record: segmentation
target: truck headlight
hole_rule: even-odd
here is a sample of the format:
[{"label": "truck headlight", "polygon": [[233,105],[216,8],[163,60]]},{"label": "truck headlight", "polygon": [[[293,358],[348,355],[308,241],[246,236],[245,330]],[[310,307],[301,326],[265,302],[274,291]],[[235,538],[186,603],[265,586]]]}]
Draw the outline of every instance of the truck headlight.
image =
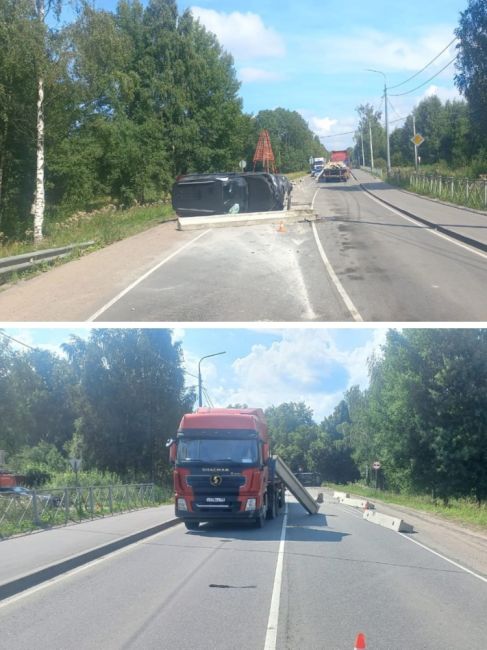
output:
[{"label": "truck headlight", "polygon": [[181,511],[188,511],[188,508],[186,502],[184,498],[178,498],[177,501],[177,509]]},{"label": "truck headlight", "polygon": [[248,498],[246,504],[245,511],[252,511],[256,509],[256,499],[254,498]]}]

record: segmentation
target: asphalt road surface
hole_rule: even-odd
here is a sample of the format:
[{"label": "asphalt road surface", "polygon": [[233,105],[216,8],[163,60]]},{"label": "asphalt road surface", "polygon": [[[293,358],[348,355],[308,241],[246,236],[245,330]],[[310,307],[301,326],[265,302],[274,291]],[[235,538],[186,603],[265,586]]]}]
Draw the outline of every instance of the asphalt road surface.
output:
[{"label": "asphalt road surface", "polygon": [[369,650],[433,649],[452,650],[485,650],[485,613],[487,609],[487,583],[412,542],[414,535],[402,535],[363,520],[361,512],[327,501],[316,515],[310,516],[295,502],[288,503],[288,517],[280,516],[260,530],[250,526],[202,526],[198,532],[187,532],[182,524],[77,570],[51,583],[0,604],[1,645],[12,650],[73,648],[82,649],[178,649],[219,650],[235,649],[292,650],[305,647],[314,650],[352,650],[357,633],[364,632]]},{"label": "asphalt road surface", "polygon": [[[354,178],[347,183],[318,184],[308,178],[300,191],[313,205],[320,219],[316,224],[302,223],[285,225],[285,231],[272,225],[215,229],[203,235],[199,241],[146,278],[115,302],[94,315],[97,320],[120,321],[409,321],[483,321],[487,319],[487,254],[441,234],[394,211],[370,197]],[[418,212],[422,205],[427,216],[445,207],[415,196],[414,209]],[[410,196],[396,192],[406,207],[410,207]]]},{"label": "asphalt road surface", "polygon": [[[312,202],[319,220],[286,225],[260,225],[177,232],[173,223],[165,224],[26,281],[14,285],[0,292],[0,321],[195,322],[317,322],[367,321],[372,322],[484,322],[487,318],[487,253],[447,236],[394,210],[364,191],[359,182],[320,184],[308,177],[292,193],[299,203]],[[462,234],[487,244],[487,217],[395,190],[375,181],[362,172],[355,172],[379,196]]]}]

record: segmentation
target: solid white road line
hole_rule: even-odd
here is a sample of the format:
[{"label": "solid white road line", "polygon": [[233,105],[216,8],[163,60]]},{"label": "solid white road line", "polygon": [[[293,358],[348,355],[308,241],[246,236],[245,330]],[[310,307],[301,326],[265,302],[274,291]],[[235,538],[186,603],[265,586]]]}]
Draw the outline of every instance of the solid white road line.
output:
[{"label": "solid white road line", "polygon": [[[316,227],[314,222],[311,223],[314,236],[321,258],[330,277],[350,313],[355,321],[359,322],[363,322],[363,319],[351,300],[340,281],[335,273],[331,264],[328,259],[320,241],[317,232]],[[311,206],[314,210],[314,203],[319,190],[318,188],[312,197]]]},{"label": "solid white road line", "polygon": [[477,578],[482,581],[487,583],[487,578],[478,574],[454,561],[439,553],[419,542],[413,539],[404,533],[399,533],[402,537],[416,544],[426,550],[435,555],[466,572]]},{"label": "solid white road line", "polygon": [[264,650],[275,650],[277,641],[278,620],[279,616],[280,597],[282,580],[284,552],[287,521],[288,507],[286,503],[283,521],[279,548],[275,575],[269,615]]},{"label": "solid white road line", "polygon": [[167,257],[165,258],[155,266],[126,288],[113,298],[90,317],[86,320],[89,322],[96,320],[100,315],[108,309],[130,291],[149,276],[180,253],[192,245],[198,240],[212,230],[208,229],[200,234]]},{"label": "solid white road line", "polygon": [[388,205],[378,198],[372,195],[369,192],[363,191],[369,198],[390,211],[432,234],[444,239],[449,242],[481,257],[487,260],[487,254],[455,239],[445,234],[432,229],[433,228],[416,220],[404,214],[398,210]]},{"label": "solid white road line", "polygon": [[318,236],[316,226],[314,222],[311,224],[314,236],[317,246],[319,252],[326,269],[332,281],[351,315],[356,322],[363,322],[363,318],[358,311],[335,273],[332,266],[329,261],[322,246],[321,242]]}]

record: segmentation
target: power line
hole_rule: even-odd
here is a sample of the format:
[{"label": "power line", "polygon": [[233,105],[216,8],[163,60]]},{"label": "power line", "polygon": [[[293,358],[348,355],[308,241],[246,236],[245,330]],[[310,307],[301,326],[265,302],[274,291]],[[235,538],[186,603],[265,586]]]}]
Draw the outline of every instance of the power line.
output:
[{"label": "power line", "polygon": [[389,87],[389,89],[393,89],[403,85],[413,79],[420,74],[435,61],[459,38],[455,37],[445,48],[428,63],[420,70],[410,77],[404,81],[398,84]]},{"label": "power line", "polygon": [[403,93],[389,95],[396,97],[406,95],[416,91],[417,90],[431,81],[436,77],[448,67],[456,60],[457,56],[457,55],[450,61],[434,75],[424,82],[418,86],[409,91],[407,91]]},{"label": "power line", "polygon": [[0,335],[4,336],[4,337],[21,345],[31,350],[36,351],[36,348],[33,347],[13,337],[8,335],[4,332],[0,330]]}]

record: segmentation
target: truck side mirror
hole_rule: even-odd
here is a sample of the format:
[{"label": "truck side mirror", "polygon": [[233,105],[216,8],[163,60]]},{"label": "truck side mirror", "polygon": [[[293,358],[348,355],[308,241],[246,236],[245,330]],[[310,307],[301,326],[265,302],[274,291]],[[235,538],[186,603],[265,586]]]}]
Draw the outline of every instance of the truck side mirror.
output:
[{"label": "truck side mirror", "polygon": [[269,444],[268,442],[264,442],[262,445],[262,451],[263,461],[265,465],[268,462],[270,453]]},{"label": "truck side mirror", "polygon": [[176,460],[177,448],[176,440],[171,439],[167,441],[166,445],[169,449],[169,459],[170,463],[175,464]]}]

